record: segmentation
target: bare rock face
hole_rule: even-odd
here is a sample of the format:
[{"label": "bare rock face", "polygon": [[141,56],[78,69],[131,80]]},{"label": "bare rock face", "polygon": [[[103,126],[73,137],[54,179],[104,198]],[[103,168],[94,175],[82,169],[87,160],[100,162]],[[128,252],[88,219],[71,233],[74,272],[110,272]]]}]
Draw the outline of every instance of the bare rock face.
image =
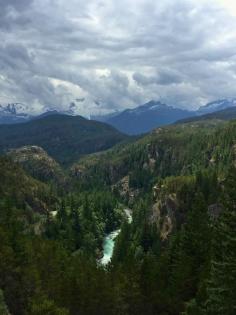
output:
[{"label": "bare rock face", "polygon": [[163,225],[162,223],[161,234],[161,239],[163,240],[167,240],[173,229],[173,222],[171,217],[167,215],[164,220]]},{"label": "bare rock face", "polygon": [[76,165],[76,164],[72,166],[70,170],[71,171],[71,175],[74,177],[78,178],[78,179],[83,177],[85,172],[85,167],[78,165]]},{"label": "bare rock face", "polygon": [[35,178],[44,181],[48,181],[53,180],[57,182],[63,182],[64,178],[63,172],[59,164],[52,158],[47,154],[47,152],[40,147],[36,146],[24,146],[20,148],[13,149],[8,152],[8,156],[15,162],[20,164],[27,172]]},{"label": "bare rock face", "polygon": [[156,201],[153,205],[152,209],[152,213],[150,219],[151,224],[152,224],[156,223],[158,228],[160,231],[160,236],[162,240],[163,241],[167,240],[170,235],[173,231],[176,225],[176,218],[177,214],[178,204],[176,197],[174,194],[169,194],[163,197],[163,195],[159,200],[157,193],[161,188],[158,188],[158,186],[154,186],[154,196],[156,197]]},{"label": "bare rock face", "polygon": [[128,175],[124,177],[114,185],[112,187],[113,191],[117,191],[121,197],[127,201],[130,205],[132,205],[135,199],[139,194],[140,193],[139,189],[134,189],[130,187],[129,182],[129,177]]},{"label": "bare rock face", "polygon": [[154,171],[155,169],[157,160],[159,156],[158,150],[156,146],[152,144],[148,143],[150,144],[147,144],[147,153],[148,159],[143,165],[143,169],[150,170],[150,171]]},{"label": "bare rock face", "polygon": [[16,154],[16,159],[17,157],[19,161],[23,161],[27,159],[28,159],[29,154],[31,154],[38,158],[39,160],[43,155],[47,155],[45,151],[40,147],[36,146],[24,146],[22,147],[17,149],[13,149],[9,151],[9,154],[13,153]]},{"label": "bare rock face", "polygon": [[129,176],[126,176],[124,177],[115,185],[119,190],[121,196],[125,196],[129,194],[129,188],[130,190],[129,183]]}]

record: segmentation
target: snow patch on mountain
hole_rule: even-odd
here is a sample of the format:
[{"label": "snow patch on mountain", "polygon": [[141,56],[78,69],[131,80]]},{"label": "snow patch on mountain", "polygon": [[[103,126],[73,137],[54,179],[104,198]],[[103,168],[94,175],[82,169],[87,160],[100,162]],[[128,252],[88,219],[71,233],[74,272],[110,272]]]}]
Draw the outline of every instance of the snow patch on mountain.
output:
[{"label": "snow patch on mountain", "polygon": [[222,110],[232,107],[236,106],[236,98],[230,98],[228,99],[223,99],[212,102],[209,103],[204,106],[201,106],[197,112],[200,115],[211,113]]},{"label": "snow patch on mountain", "polygon": [[7,104],[0,104],[0,123],[3,124],[8,124],[15,123],[24,122],[31,118],[31,115],[28,113],[30,112],[29,107],[22,103],[9,103]]},{"label": "snow patch on mountain", "polygon": [[18,115],[23,117],[30,116],[27,113],[29,109],[28,108],[27,106],[21,103],[10,103],[6,104],[0,104],[0,114],[3,115],[14,115],[14,116]]}]

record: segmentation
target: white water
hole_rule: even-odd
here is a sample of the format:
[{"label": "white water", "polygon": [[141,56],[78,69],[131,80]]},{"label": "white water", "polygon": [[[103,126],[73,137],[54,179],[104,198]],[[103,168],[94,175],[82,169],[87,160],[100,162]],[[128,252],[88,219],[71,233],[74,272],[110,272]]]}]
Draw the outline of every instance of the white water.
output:
[{"label": "white water", "polygon": [[115,243],[115,238],[119,235],[120,231],[120,229],[112,232],[105,237],[103,244],[103,256],[100,262],[103,265],[107,265],[110,261],[112,257]]},{"label": "white water", "polygon": [[[119,229],[114,231],[113,231],[107,235],[104,239],[103,246],[103,256],[100,261],[100,264],[105,266],[106,265],[110,262],[113,254],[115,242],[116,237],[118,236],[121,230]],[[124,209],[124,211],[127,217],[129,223],[133,222],[132,221],[132,211],[129,209]]]}]

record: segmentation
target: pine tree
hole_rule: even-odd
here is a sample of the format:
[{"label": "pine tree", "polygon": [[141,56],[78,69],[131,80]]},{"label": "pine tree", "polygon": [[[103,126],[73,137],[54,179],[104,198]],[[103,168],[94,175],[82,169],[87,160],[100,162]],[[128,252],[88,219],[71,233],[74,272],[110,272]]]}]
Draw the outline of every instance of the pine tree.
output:
[{"label": "pine tree", "polygon": [[74,206],[71,210],[71,225],[73,236],[73,240],[75,244],[75,248],[78,249],[80,248],[81,244],[81,233],[82,233],[80,221],[79,211]]},{"label": "pine tree", "polygon": [[231,169],[228,179],[225,186],[224,202],[225,210],[219,218],[215,228],[212,247],[212,254],[210,276],[207,288],[207,293],[208,297],[205,306],[207,315],[232,315],[236,314],[236,169]]},{"label": "pine tree", "polygon": [[5,303],[5,302],[2,290],[0,290],[0,314],[3,315],[10,315],[6,304]]},{"label": "pine tree", "polygon": [[206,261],[208,256],[210,233],[208,221],[207,208],[202,194],[198,194],[195,198],[193,206],[188,215],[187,221],[173,244],[171,251],[172,260],[171,275],[170,279],[171,283],[170,287],[171,293],[173,297],[172,304],[176,312],[180,312],[183,308],[183,304],[195,296],[201,276],[204,270]]}]

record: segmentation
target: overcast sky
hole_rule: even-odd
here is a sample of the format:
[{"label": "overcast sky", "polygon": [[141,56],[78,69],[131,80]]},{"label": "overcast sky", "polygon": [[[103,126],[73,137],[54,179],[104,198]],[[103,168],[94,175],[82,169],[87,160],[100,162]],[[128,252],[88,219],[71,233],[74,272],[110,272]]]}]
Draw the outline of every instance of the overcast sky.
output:
[{"label": "overcast sky", "polygon": [[196,108],[212,100],[227,97],[236,97],[236,0],[64,0],[0,0],[0,103],[15,102],[22,102],[28,105],[31,112],[35,113],[54,108],[61,110],[67,109],[70,103],[74,102],[78,114],[88,115],[109,112],[139,105],[152,99],[161,101],[182,108]]}]

